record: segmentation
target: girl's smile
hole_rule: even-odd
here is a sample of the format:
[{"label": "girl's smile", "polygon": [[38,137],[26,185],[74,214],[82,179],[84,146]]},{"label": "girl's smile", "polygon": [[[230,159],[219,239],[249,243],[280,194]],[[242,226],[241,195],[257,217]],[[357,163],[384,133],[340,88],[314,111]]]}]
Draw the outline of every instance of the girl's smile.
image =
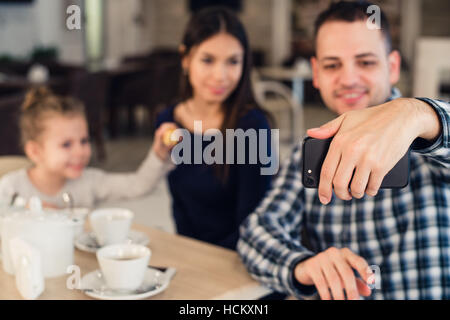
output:
[{"label": "girl's smile", "polygon": [[[91,148],[88,133],[88,127],[84,116],[80,115],[51,115],[43,121],[44,130],[39,138],[35,141],[29,141],[27,147],[29,156],[36,165],[30,169],[29,174],[31,181],[42,190],[47,190],[52,193],[57,192],[64,184],[67,179],[77,179],[82,175],[83,171],[90,161],[91,153]],[[53,181],[54,186],[46,185],[45,181]]]}]

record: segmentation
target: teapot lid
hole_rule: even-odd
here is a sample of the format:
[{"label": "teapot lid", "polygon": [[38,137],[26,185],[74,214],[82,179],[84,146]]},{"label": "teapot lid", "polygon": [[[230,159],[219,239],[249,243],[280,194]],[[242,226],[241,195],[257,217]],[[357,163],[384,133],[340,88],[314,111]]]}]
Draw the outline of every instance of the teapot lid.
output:
[{"label": "teapot lid", "polygon": [[29,199],[29,208],[23,207],[12,207],[9,212],[4,216],[13,219],[18,219],[38,221],[47,222],[59,222],[63,223],[72,222],[77,222],[76,219],[72,219],[67,212],[53,209],[49,210],[42,208],[42,202],[38,197],[34,196]]}]

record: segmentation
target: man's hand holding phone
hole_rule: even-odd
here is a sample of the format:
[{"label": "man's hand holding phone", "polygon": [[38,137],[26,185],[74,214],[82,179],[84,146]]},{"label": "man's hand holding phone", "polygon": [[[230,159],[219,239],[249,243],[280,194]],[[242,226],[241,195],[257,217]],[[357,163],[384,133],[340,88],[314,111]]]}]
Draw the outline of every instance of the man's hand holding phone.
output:
[{"label": "man's hand holding phone", "polygon": [[333,138],[321,170],[318,191],[321,204],[328,204],[331,199],[333,188],[337,197],[343,200],[350,200],[354,197],[361,198],[366,194],[372,196],[376,195],[386,174],[391,170],[406,153],[414,140],[418,137],[433,139],[436,127],[439,134],[439,121],[436,126],[437,118],[433,118],[431,107],[423,106],[420,101],[416,104],[409,99],[400,98],[374,107],[347,112],[319,128],[310,129],[306,132],[311,138],[322,139]]}]

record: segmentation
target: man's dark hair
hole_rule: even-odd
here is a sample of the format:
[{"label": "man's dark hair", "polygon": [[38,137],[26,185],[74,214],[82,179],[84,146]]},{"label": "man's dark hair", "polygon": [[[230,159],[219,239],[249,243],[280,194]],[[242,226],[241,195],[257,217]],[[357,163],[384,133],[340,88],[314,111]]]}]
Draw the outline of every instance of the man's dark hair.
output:
[{"label": "man's dark hair", "polygon": [[[354,2],[348,1],[341,1],[336,3],[331,3],[329,7],[318,16],[315,22],[314,39],[314,45],[316,49],[316,45],[317,35],[320,28],[324,23],[332,21],[344,21],[348,22],[365,21],[370,17],[372,13],[367,13],[367,8],[373,4],[366,1],[358,1]],[[387,52],[389,54],[392,50],[392,43],[389,22],[380,7],[380,30],[384,36]]]}]

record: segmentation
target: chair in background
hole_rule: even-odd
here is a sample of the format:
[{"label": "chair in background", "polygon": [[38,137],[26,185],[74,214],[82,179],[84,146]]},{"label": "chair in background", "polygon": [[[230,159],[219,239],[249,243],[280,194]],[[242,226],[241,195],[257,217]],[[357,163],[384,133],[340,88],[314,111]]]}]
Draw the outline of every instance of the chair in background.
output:
[{"label": "chair in background", "polygon": [[127,129],[128,133],[134,133],[136,128],[135,117],[135,112],[136,106],[141,105],[145,106],[148,114],[149,126],[150,132],[153,133],[156,115],[160,109],[174,102],[178,94],[179,80],[181,69],[179,58],[179,54],[175,51],[160,49],[146,56],[130,57],[124,59],[124,65],[132,63],[134,64],[139,63],[142,67],[135,72],[117,75],[113,78],[111,86],[110,123],[110,135],[114,137],[117,133],[119,108],[126,107],[127,113]]},{"label": "chair in background", "polygon": [[24,93],[20,94],[16,94],[12,95],[0,96],[0,155],[23,155],[23,152],[20,141],[20,134],[19,123],[20,109],[24,99]]},{"label": "chair in background", "polygon": [[77,71],[72,75],[71,80],[70,95],[77,98],[82,101],[85,107],[87,119],[89,126],[90,136],[91,136],[96,148],[97,159],[100,161],[106,160],[106,152],[104,140],[104,119],[103,114],[106,108],[108,102],[109,82],[109,78],[105,72],[90,72],[83,69]]},{"label": "chair in background", "polygon": [[133,134],[136,130],[136,126],[135,111],[137,106],[142,105],[149,109],[154,106],[156,95],[154,91],[154,84],[156,80],[156,74],[157,70],[154,68],[146,68],[146,69],[128,76],[119,78],[115,78],[112,84],[113,86],[111,90],[111,103],[109,107],[110,131],[110,135],[113,137],[117,135],[119,123],[119,110],[122,108],[126,108],[127,118],[127,126],[126,131]]},{"label": "chair in background", "polygon": [[[260,80],[260,79],[256,71],[253,71],[252,76],[252,85],[257,103],[264,109],[274,115],[282,113],[287,113],[290,124],[288,142],[293,143],[304,134],[303,131],[303,117],[302,106],[293,97],[292,90],[288,87],[280,82],[268,80]],[[280,127],[280,138],[284,140],[283,128]],[[281,126],[281,123],[276,125]]]}]

